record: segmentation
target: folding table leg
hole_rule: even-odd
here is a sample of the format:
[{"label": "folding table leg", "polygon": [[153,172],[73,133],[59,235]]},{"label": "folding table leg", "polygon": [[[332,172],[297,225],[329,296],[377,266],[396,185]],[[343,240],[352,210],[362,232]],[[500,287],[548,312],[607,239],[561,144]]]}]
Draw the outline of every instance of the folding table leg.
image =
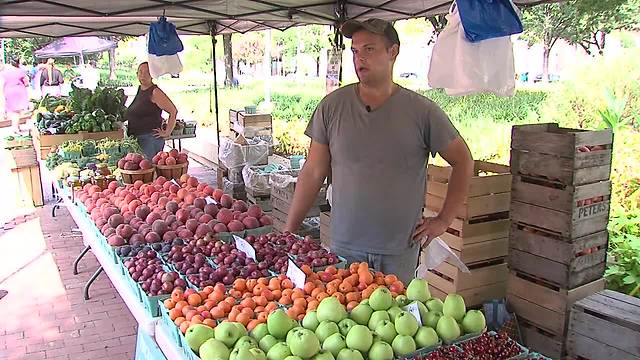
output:
[{"label": "folding table leg", "polygon": [[85,284],[83,292],[84,292],[84,298],[85,300],[89,300],[89,288],[91,285],[103,271],[103,267],[101,265],[97,270],[90,278],[86,284]]},{"label": "folding table leg", "polygon": [[73,274],[76,275],[78,274],[78,270],[77,269],[79,262],[83,257],[90,249],[91,248],[90,245],[85,246],[85,247],[74,261],[73,266]]}]

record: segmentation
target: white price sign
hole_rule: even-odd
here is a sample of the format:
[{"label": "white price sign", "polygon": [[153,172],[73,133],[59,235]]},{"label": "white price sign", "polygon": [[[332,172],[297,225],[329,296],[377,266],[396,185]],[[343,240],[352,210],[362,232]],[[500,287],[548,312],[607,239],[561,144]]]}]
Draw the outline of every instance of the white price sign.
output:
[{"label": "white price sign", "polygon": [[174,179],[173,178],[170,182],[176,185],[176,186],[180,186],[180,184]]},{"label": "white price sign", "polygon": [[208,196],[206,197],[205,198],[206,204],[216,204],[217,206],[217,202],[212,197]]},{"label": "white price sign", "polygon": [[235,245],[238,250],[241,251],[246,254],[247,257],[256,260],[256,258],[255,249],[245,240],[235,235],[233,235],[235,241]]},{"label": "white price sign", "polygon": [[303,289],[306,282],[306,274],[289,258],[286,276],[291,279],[295,287],[298,288]]},{"label": "white price sign", "polygon": [[416,319],[419,325],[422,326],[423,324],[421,319],[421,315],[419,309],[419,308],[416,302],[413,302],[413,303],[406,305],[403,309],[408,312],[412,314]]}]

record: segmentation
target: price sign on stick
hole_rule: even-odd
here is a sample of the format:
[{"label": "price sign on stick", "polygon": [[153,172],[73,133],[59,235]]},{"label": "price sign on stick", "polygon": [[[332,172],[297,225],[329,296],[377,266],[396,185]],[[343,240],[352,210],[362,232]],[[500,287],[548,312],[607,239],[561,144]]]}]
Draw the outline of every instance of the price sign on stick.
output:
[{"label": "price sign on stick", "polygon": [[241,251],[246,254],[247,257],[256,260],[255,249],[245,240],[235,235],[233,235],[235,241],[235,245],[238,250]]},{"label": "price sign on stick", "polygon": [[206,204],[216,204],[217,206],[217,202],[212,197],[208,196],[204,198],[206,199],[205,200]]},{"label": "price sign on stick", "polygon": [[414,303],[409,304],[403,308],[406,311],[412,314],[416,319],[419,325],[422,326],[421,314],[420,313],[419,308],[416,302],[412,302]]},{"label": "price sign on stick", "polygon": [[176,185],[176,186],[180,186],[180,184],[174,179],[173,178],[170,182]]},{"label": "price sign on stick", "polygon": [[295,287],[298,288],[303,289],[306,282],[306,275],[293,261],[289,259],[288,264],[286,275],[293,282]]}]

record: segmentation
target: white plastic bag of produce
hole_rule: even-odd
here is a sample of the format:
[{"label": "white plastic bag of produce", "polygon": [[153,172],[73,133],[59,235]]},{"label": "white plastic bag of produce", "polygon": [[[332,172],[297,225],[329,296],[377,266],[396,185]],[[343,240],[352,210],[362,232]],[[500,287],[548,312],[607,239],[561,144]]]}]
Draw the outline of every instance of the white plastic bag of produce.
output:
[{"label": "white plastic bag of produce", "polygon": [[427,247],[422,251],[420,264],[416,270],[416,276],[420,278],[425,278],[428,270],[437,268],[441,264],[448,259],[451,264],[457,267],[462,271],[466,273],[470,272],[468,268],[450,248],[444,241],[437,237],[431,241]]},{"label": "white plastic bag of produce", "polygon": [[157,56],[152,54],[148,54],[148,63],[150,74],[152,78],[156,79],[163,75],[168,74],[174,75],[182,72],[183,66],[179,57],[178,54],[162,56]]},{"label": "white plastic bag of produce", "polygon": [[513,47],[510,37],[499,37],[473,43],[467,40],[463,26],[457,9],[453,3],[447,18],[448,23],[437,39],[432,54],[428,76],[428,83],[433,88],[444,88],[447,95],[466,95],[481,92],[490,92],[500,96],[512,96],[515,91],[515,71]]}]

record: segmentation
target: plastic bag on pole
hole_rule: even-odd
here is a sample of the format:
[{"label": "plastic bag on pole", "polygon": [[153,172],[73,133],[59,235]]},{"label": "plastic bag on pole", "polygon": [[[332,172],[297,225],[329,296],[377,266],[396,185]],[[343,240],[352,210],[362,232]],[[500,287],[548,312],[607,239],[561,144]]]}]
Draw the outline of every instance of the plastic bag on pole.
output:
[{"label": "plastic bag on pole", "polygon": [[512,96],[515,91],[515,69],[512,43],[510,37],[499,37],[473,43],[467,40],[457,9],[454,6],[447,16],[448,23],[444,30],[440,33],[433,49],[428,77],[429,85],[433,88],[444,88],[447,95],[466,95],[474,93],[489,92],[499,96]]}]

